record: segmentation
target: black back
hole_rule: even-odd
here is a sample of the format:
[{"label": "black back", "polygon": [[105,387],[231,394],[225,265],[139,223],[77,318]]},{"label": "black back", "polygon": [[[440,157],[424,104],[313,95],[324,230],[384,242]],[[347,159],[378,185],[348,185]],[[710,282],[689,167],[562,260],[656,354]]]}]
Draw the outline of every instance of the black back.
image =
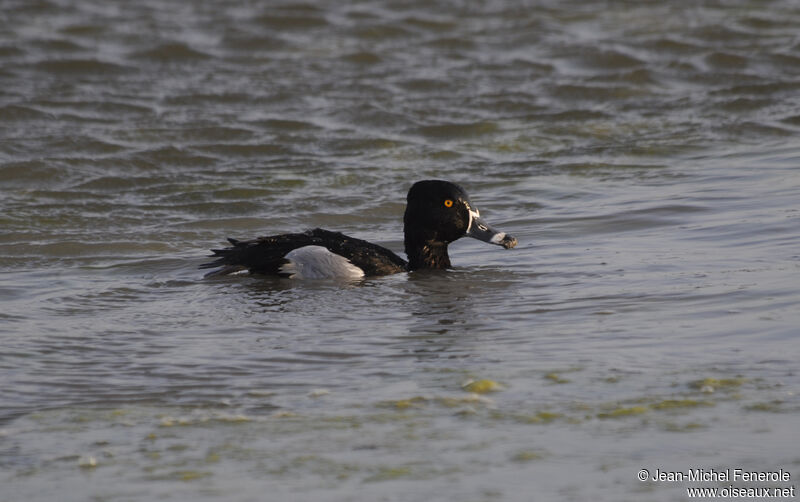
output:
[{"label": "black back", "polygon": [[291,233],[268,236],[246,241],[228,239],[232,246],[227,248],[212,250],[213,256],[218,257],[215,261],[201,265],[201,268],[226,267],[221,270],[207,275],[215,275],[228,273],[234,270],[248,270],[252,273],[279,275],[281,266],[287,263],[284,255],[297,248],[312,245],[321,246],[336,254],[348,259],[354,265],[362,269],[366,276],[386,275],[407,271],[407,262],[388,249],[364,240],[352,238],[341,233],[318,228],[300,233]]}]

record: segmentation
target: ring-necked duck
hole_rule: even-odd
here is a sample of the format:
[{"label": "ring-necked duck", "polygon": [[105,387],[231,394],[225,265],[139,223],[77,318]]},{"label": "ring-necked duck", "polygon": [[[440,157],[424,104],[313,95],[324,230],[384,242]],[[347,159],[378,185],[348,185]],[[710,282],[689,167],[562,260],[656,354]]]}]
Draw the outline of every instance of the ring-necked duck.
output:
[{"label": "ring-necked duck", "polygon": [[262,237],[253,240],[241,241],[229,238],[232,247],[212,250],[217,259],[200,267],[207,268],[223,267],[219,270],[210,272],[207,276],[223,275],[245,270],[251,273],[275,275],[299,279],[344,278],[384,275],[421,269],[445,269],[451,266],[447,250],[447,245],[465,235],[509,249],[517,245],[517,239],[493,228],[482,219],[463,188],[450,182],[438,180],[424,180],[416,183],[409,189],[404,219],[404,240],[408,262],[385,248],[369,242],[319,228],[300,233],[293,233]]}]

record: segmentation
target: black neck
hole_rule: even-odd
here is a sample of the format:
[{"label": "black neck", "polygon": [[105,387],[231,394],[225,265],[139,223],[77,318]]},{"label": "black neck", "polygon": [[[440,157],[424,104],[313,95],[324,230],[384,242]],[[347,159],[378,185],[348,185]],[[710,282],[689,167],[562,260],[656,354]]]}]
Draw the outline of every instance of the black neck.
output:
[{"label": "black neck", "polygon": [[431,240],[418,242],[406,240],[405,246],[405,250],[409,260],[409,270],[426,269],[443,269],[450,268],[451,264],[448,255],[446,243]]}]

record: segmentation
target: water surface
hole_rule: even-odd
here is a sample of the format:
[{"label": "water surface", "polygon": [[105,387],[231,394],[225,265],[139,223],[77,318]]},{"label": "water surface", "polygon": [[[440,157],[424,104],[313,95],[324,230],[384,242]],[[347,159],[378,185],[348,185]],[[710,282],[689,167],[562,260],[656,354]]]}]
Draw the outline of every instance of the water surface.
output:
[{"label": "water surface", "polygon": [[[800,472],[797,450],[800,235],[800,93],[800,10],[795,2],[562,2],[320,2],[257,5],[251,2],[71,1],[5,1],[0,29],[0,501],[31,500],[533,500],[684,500],[687,483],[638,482],[638,469],[736,468],[789,470],[794,485]],[[401,250],[405,191],[414,181],[432,176],[464,184],[488,222],[520,239],[517,249],[505,250],[468,239],[451,245],[453,271],[396,275],[349,284],[240,277],[204,280],[198,266],[228,236],[240,238],[321,226]]]}]

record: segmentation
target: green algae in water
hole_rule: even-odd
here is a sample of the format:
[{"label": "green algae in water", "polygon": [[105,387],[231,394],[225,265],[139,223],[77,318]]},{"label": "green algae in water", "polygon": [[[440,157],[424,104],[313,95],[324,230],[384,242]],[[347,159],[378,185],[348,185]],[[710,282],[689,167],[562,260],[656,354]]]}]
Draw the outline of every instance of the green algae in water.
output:
[{"label": "green algae in water", "polygon": [[412,408],[420,408],[427,404],[429,400],[428,398],[421,396],[416,396],[411,398],[405,399],[385,401],[378,403],[378,407],[384,407],[393,408],[399,410],[404,410]]},{"label": "green algae in water", "polygon": [[488,405],[493,402],[488,398],[473,393],[464,397],[439,397],[435,399],[435,402],[440,405],[449,408],[453,408],[466,405]]},{"label": "green algae in water", "polygon": [[164,473],[157,473],[161,468],[158,466],[148,466],[143,467],[143,471],[148,474],[147,479],[157,481],[175,480],[180,481],[189,482],[213,476],[213,473],[209,471],[202,471],[190,469],[179,470],[175,470]]},{"label": "green algae in water", "polygon": [[462,385],[462,388],[468,392],[482,394],[502,390],[502,385],[492,380],[486,379],[481,379],[479,380],[469,381]]},{"label": "green algae in water", "polygon": [[270,471],[271,474],[282,476],[301,476],[306,475],[310,472],[318,476],[342,480],[350,478],[361,470],[360,466],[347,462],[343,462],[312,454],[297,456],[284,463],[275,469]]},{"label": "green algae in water", "polygon": [[784,411],[781,407],[784,401],[778,400],[772,400],[774,401],[755,403],[750,405],[744,406],[744,409],[748,411],[765,412],[771,412],[775,413]]},{"label": "green algae in water", "polygon": [[616,418],[620,418],[634,415],[638,415],[646,413],[650,408],[646,406],[633,406],[631,407],[623,407],[617,408],[608,412],[603,412],[596,414],[597,418],[603,419]]},{"label": "green algae in water", "polygon": [[563,419],[571,423],[572,419],[560,413],[545,411],[541,411],[534,413],[517,413],[513,412],[509,413],[497,410],[493,410],[489,416],[495,420],[510,420],[522,424],[547,424],[557,420]]},{"label": "green algae in water", "polygon": [[186,482],[204,478],[209,477],[213,474],[211,472],[203,471],[186,470],[184,471],[177,471],[174,473],[174,477],[180,480]]},{"label": "green algae in water", "polygon": [[412,473],[411,468],[406,466],[400,466],[398,467],[380,467],[377,472],[364,480],[366,482],[375,482],[392,480],[410,477]]},{"label": "green algae in water", "polygon": [[559,384],[565,384],[570,382],[570,380],[564,378],[554,372],[552,372],[545,375],[544,378],[554,383]]},{"label": "green algae in water", "polygon": [[167,416],[162,418],[159,424],[162,427],[172,427],[177,425],[184,426],[191,425],[191,421],[187,418],[176,418],[169,416]]},{"label": "green algae in water", "polygon": [[563,415],[559,413],[549,412],[545,411],[541,411],[534,414],[525,416],[522,420],[527,423],[536,424],[549,423],[555,420],[563,417]]},{"label": "green algae in water", "polygon": [[671,422],[663,424],[662,428],[666,431],[671,432],[692,432],[708,428],[706,424],[695,422],[689,422],[685,424],[679,424]]},{"label": "green algae in water", "polygon": [[511,458],[512,462],[525,463],[544,458],[544,454],[540,452],[535,451],[531,450],[523,450],[514,454]]},{"label": "green algae in water", "polygon": [[79,457],[78,463],[79,467],[83,469],[93,469],[97,467],[97,459],[93,456]]},{"label": "green algae in water", "polygon": [[701,401],[690,399],[668,399],[652,404],[649,406],[655,410],[664,410],[681,409],[705,406],[714,406],[715,403],[708,401]]},{"label": "green algae in water", "polygon": [[636,405],[628,407],[619,407],[607,412],[601,412],[597,414],[597,418],[605,419],[612,418],[619,418],[634,415],[639,415],[652,410],[660,411],[675,410],[683,410],[701,407],[714,406],[714,402],[689,399],[665,399],[654,403]]},{"label": "green algae in water", "polygon": [[690,389],[698,390],[702,392],[710,393],[716,390],[731,390],[739,387],[748,380],[739,376],[735,378],[725,378],[721,379],[713,378],[706,378],[690,382],[689,385]]}]

